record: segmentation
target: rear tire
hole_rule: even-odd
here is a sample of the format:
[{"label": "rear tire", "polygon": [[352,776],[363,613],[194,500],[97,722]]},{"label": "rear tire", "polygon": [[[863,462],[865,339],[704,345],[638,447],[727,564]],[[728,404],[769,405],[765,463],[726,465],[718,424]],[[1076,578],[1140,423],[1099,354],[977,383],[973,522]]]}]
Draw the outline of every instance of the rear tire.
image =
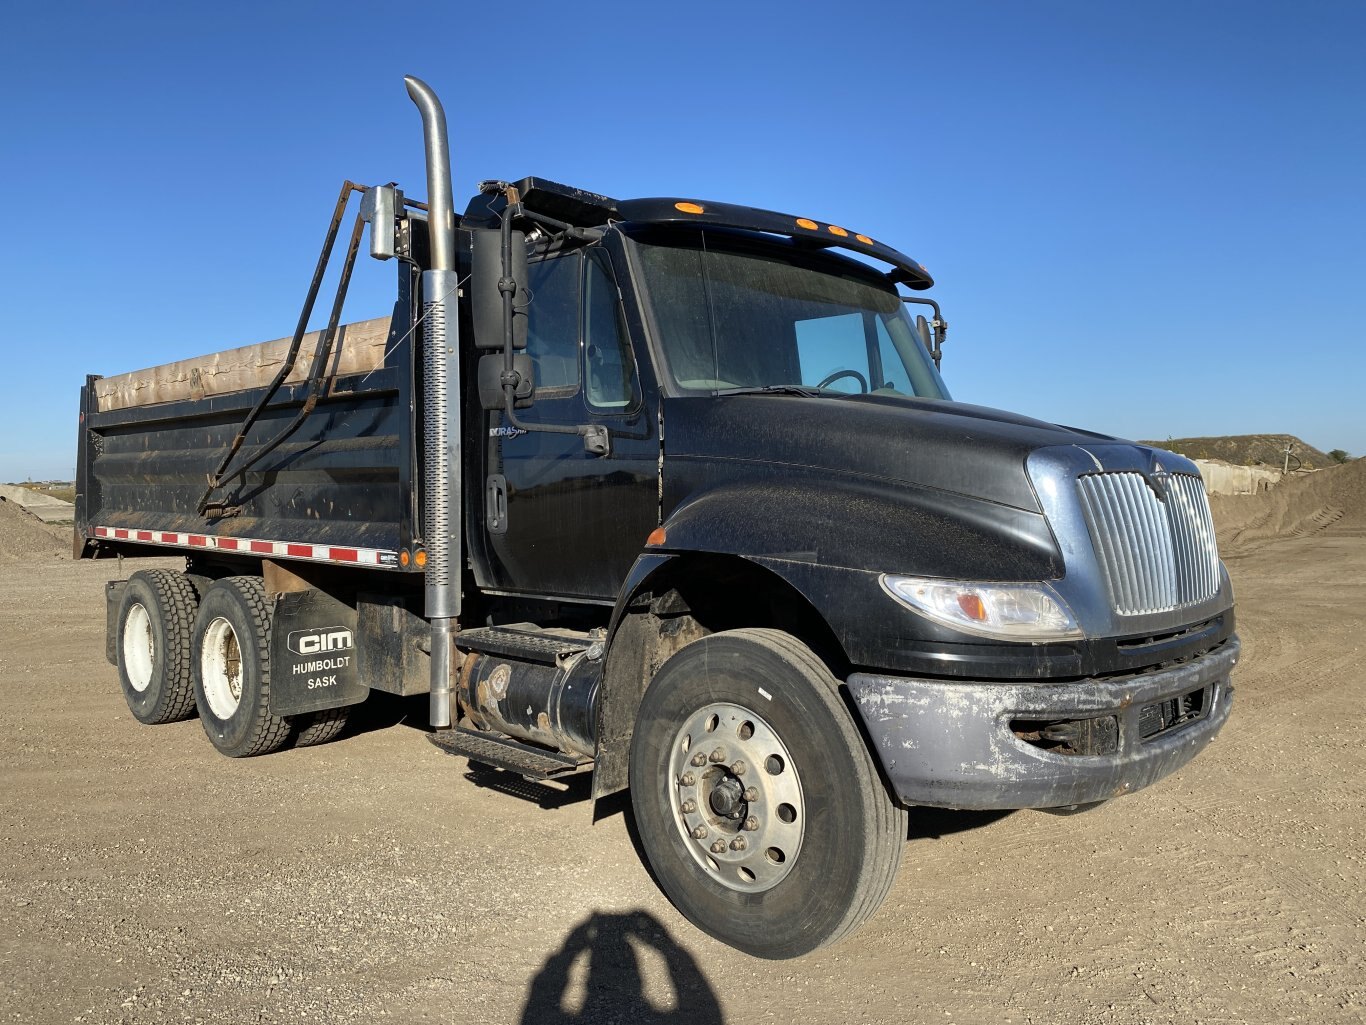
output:
[{"label": "rear tire", "polygon": [[197,593],[184,574],[166,570],[145,570],[134,573],[125,586],[118,614],[117,665],[123,695],[132,714],[144,724],[161,724],[189,718],[195,708],[191,663],[191,641],[198,603]]},{"label": "rear tire", "polygon": [[829,670],[806,646],[780,631],[749,629],[712,634],[682,648],[657,672],[642,701],[631,746],[630,775],[632,803],[640,839],[659,884],[678,909],[703,931],[754,956],[776,959],[796,957],[838,940],[874,914],[892,886],[907,834],[907,812],[891,798]]},{"label": "rear tire", "polygon": [[290,722],[269,712],[271,609],[259,577],[226,577],[213,583],[203,595],[195,624],[192,662],[195,700],[207,736],[219,751],[231,757],[245,757],[277,751],[290,739]]},{"label": "rear tire", "polygon": [[344,730],[349,720],[351,707],[344,707],[290,717],[291,724],[297,731],[294,738],[294,747],[301,748],[315,746],[332,741]]}]

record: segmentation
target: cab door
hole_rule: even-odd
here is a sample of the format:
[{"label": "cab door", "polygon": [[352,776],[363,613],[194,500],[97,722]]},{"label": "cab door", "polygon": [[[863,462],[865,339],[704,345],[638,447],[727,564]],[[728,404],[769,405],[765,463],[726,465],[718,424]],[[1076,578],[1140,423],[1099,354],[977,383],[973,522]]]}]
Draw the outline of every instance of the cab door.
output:
[{"label": "cab door", "polygon": [[[612,600],[658,519],[658,439],[653,415],[646,409],[610,256],[600,246],[549,255],[529,265],[528,352],[534,368],[534,403],[516,414],[531,429],[524,432],[505,424],[502,412],[486,413],[487,451],[484,522],[488,537],[490,588],[520,594]],[[606,426],[611,444],[607,455],[589,453],[580,434],[536,431],[536,424],[568,425],[599,424]]]}]

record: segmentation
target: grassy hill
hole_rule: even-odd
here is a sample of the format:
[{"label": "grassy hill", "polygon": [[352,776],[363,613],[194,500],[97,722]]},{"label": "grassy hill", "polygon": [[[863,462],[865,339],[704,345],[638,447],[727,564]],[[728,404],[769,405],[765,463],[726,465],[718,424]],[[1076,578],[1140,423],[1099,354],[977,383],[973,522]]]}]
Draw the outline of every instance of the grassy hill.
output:
[{"label": "grassy hill", "polygon": [[1189,458],[1216,459],[1239,465],[1251,465],[1264,464],[1276,467],[1282,466],[1286,444],[1293,444],[1293,456],[1299,459],[1303,468],[1320,469],[1337,464],[1327,455],[1294,436],[1285,434],[1256,434],[1251,435],[1154,440],[1144,441],[1140,443],[1177,452]]}]

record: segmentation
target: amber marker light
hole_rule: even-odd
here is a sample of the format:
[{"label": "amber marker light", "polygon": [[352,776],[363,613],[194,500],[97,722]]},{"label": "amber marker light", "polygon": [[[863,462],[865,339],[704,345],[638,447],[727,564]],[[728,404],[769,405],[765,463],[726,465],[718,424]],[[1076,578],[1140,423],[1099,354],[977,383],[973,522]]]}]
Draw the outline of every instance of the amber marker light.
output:
[{"label": "amber marker light", "polygon": [[858,234],[854,236],[859,242],[869,245],[873,245],[873,240],[869,237],[862,234]]},{"label": "amber marker light", "polygon": [[846,237],[850,234],[846,229],[833,225],[828,226],[828,231],[833,234],[840,237]]},{"label": "amber marker light", "polygon": [[677,202],[674,207],[680,212],[692,214],[701,214],[705,212],[704,207],[698,204],[690,202]]},{"label": "amber marker light", "polygon": [[809,230],[818,230],[818,226],[816,222],[805,218],[798,218],[795,223],[800,227]]},{"label": "amber marker light", "polygon": [[414,562],[418,568],[423,568],[427,563],[427,553],[423,550],[418,550],[414,556]]},{"label": "amber marker light", "polygon": [[987,616],[985,606],[980,596],[969,593],[958,596],[958,605],[968,618],[980,622],[986,621]]},{"label": "amber marker light", "polygon": [[411,557],[407,549],[402,549],[399,554],[399,562],[402,568],[406,568],[410,565]]},{"label": "amber marker light", "polygon": [[666,540],[666,532],[665,527],[661,526],[654,529],[649,535],[646,542],[647,546],[662,546]]}]

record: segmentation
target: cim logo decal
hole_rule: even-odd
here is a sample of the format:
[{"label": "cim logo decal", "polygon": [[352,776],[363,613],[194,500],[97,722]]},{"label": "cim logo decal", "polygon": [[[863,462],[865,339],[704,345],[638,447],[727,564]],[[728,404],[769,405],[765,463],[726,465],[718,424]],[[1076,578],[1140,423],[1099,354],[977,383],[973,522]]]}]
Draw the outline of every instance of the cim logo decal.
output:
[{"label": "cim logo decal", "polygon": [[299,655],[315,655],[337,651],[349,650],[354,647],[352,630],[339,626],[300,631],[295,631],[288,634],[287,643],[290,651]]}]

